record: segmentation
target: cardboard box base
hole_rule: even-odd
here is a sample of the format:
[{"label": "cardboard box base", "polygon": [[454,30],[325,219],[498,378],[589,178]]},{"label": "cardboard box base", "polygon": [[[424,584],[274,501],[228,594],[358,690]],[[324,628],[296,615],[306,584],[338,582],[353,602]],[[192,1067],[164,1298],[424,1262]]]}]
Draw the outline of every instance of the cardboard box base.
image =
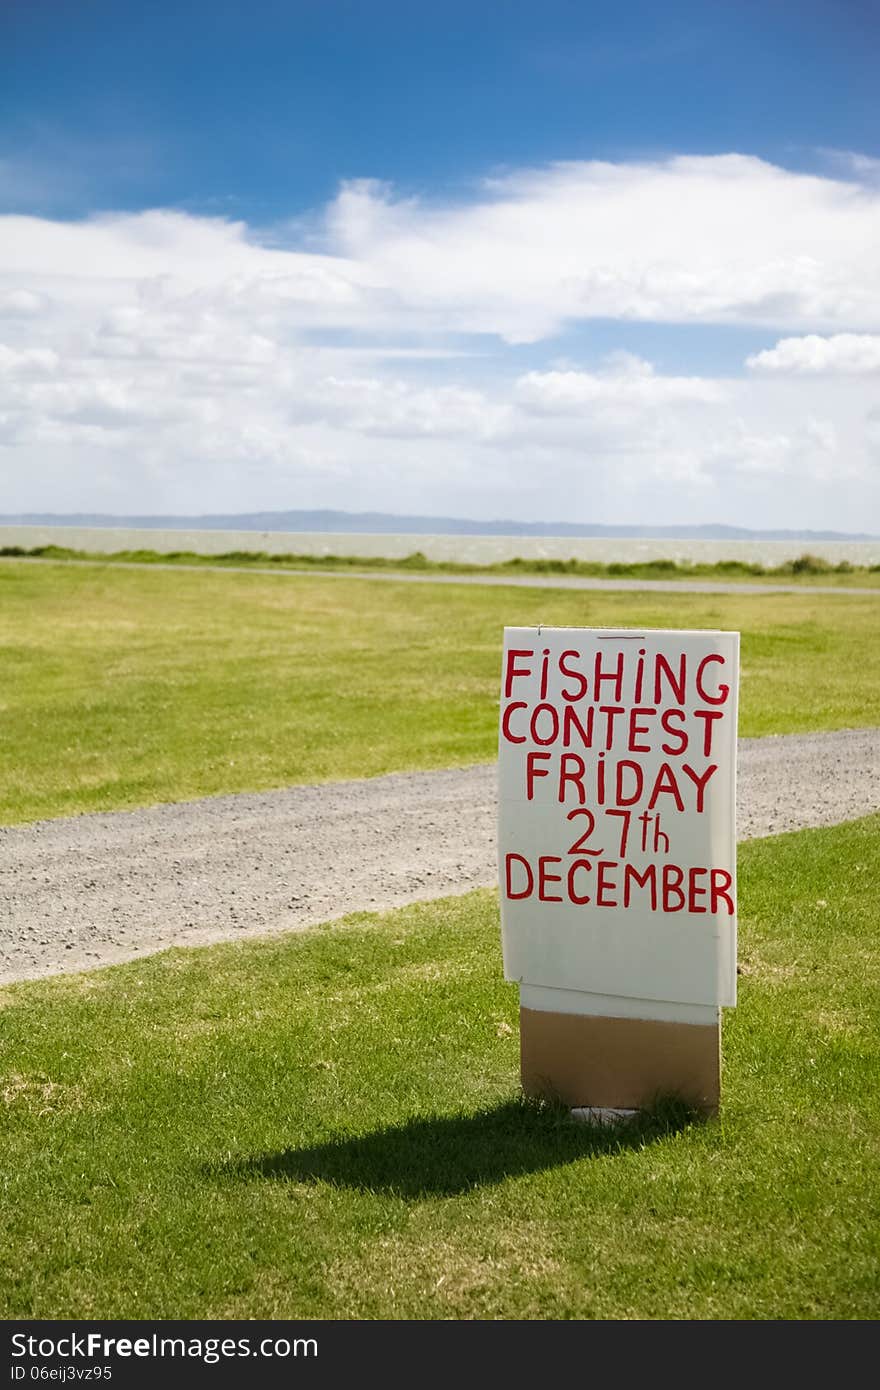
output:
[{"label": "cardboard box base", "polygon": [[549,1012],[520,1008],[521,1074],[523,1090],[527,1095],[558,1100],[571,1107],[643,1108],[663,1096],[677,1096],[706,1114],[717,1114],[720,1100],[720,1026]]}]

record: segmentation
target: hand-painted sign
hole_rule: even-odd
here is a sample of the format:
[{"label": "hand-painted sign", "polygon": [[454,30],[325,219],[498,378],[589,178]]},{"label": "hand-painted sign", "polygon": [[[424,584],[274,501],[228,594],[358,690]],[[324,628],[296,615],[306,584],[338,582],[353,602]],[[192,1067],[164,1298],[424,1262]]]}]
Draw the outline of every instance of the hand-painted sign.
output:
[{"label": "hand-painted sign", "polygon": [[499,865],[505,974],[512,981],[597,995],[708,1005],[735,1004],[736,936],[735,780],[739,634],[731,632],[540,628],[505,629],[499,740]]}]

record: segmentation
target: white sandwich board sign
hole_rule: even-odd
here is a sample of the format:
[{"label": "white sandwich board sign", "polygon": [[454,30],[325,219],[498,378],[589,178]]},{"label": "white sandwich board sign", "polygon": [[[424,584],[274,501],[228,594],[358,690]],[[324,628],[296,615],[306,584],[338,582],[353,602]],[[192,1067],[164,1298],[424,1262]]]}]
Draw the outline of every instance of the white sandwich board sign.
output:
[{"label": "white sandwich board sign", "polygon": [[505,628],[499,731],[499,871],[504,972],[550,1009],[556,1000],[579,998],[575,1012],[706,1023],[736,1001],[736,865],[735,798],[739,634],[734,632],[541,628]]}]

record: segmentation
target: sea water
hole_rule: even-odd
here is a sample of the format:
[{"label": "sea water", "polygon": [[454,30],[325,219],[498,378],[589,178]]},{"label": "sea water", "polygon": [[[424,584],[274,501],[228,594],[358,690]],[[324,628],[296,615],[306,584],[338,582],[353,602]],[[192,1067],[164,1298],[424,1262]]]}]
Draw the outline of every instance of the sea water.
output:
[{"label": "sea water", "polygon": [[635,563],[659,558],[711,564],[731,560],[775,566],[809,552],[834,564],[846,561],[857,566],[880,564],[880,540],[863,541],[806,539],[778,540],[734,540],[555,537],[551,536],[449,535],[165,529],[53,526],[0,526],[0,546],[20,546],[26,549],[49,544],[107,554],[119,550],[150,549],[158,552],[189,551],[208,556],[233,551],[320,556],[337,555],[401,559],[418,551],[433,561],[450,561],[483,565],[513,559],[574,559],[604,563]]}]

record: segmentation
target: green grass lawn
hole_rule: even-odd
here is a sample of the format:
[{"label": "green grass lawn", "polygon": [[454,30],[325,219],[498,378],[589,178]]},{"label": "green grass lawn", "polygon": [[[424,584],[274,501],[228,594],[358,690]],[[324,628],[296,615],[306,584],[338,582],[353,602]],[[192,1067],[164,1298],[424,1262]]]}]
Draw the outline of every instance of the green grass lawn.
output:
[{"label": "green grass lawn", "polygon": [[281,938],[165,954],[136,964],[7,988],[0,994],[0,1161],[3,1185],[0,1308],[3,1317],[874,1319],[880,1311],[880,1026],[877,947],[880,816],[843,826],[750,843],[740,850],[742,998],[724,1020],[724,1103],[720,1120],[693,1124],[672,1105],[633,1130],[597,1133],[518,1099],[516,990],[501,980],[496,897],[484,892]]},{"label": "green grass lawn", "polygon": [[62,565],[6,560],[0,572],[0,823],[177,800],[223,792],[487,761],[495,756],[502,626],[508,624],[735,628],[743,632],[740,732],[749,735],[877,724],[880,669],[876,597],[848,594],[720,595],[609,593],[363,581],[349,578],[131,569],[110,565]]}]

